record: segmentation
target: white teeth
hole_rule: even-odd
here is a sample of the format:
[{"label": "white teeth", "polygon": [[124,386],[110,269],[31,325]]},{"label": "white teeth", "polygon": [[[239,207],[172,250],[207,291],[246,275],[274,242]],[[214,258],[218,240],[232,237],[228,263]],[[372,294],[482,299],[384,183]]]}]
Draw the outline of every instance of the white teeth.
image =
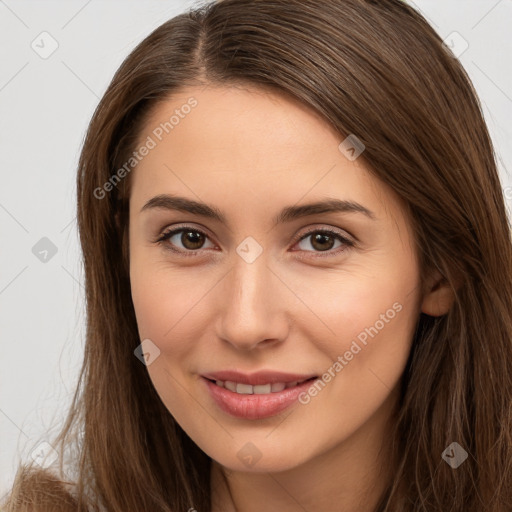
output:
[{"label": "white teeth", "polygon": [[236,392],[236,383],[231,381],[225,381],[224,385],[226,389],[230,390],[231,391]]},{"label": "white teeth", "polygon": [[265,385],[257,385],[253,386],[253,393],[256,394],[266,394],[271,393],[272,389],[270,388],[272,387],[271,384],[267,384]]},{"label": "white teeth", "polygon": [[216,380],[215,383],[219,386],[240,394],[268,394],[282,391],[285,389],[297,386],[298,381],[287,383],[270,383],[262,385],[257,385],[253,386],[248,384],[238,383],[231,381],[224,381]]},{"label": "white teeth", "polygon": [[253,386],[245,384],[239,383],[237,383],[236,386],[236,392],[240,394],[252,394],[253,392]]},{"label": "white teeth", "polygon": [[285,389],[285,384],[283,383],[273,383],[271,387],[271,392],[279,392]]}]

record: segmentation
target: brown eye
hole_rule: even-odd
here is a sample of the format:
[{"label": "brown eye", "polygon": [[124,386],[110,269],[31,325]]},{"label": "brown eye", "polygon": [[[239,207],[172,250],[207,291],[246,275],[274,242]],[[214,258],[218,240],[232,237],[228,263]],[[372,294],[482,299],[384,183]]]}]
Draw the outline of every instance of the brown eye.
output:
[{"label": "brown eye", "polygon": [[[317,229],[311,231],[306,234],[296,243],[301,251],[315,254],[318,256],[334,256],[350,247],[354,247],[354,242],[337,232],[330,230],[323,230]],[[168,249],[176,253],[180,253],[185,256],[193,256],[205,248],[205,242],[209,241],[209,237],[202,231],[194,228],[185,226],[164,232],[156,242],[163,244],[164,248]],[[304,246],[309,238],[310,240],[309,244],[312,250]],[[214,247],[212,243],[209,248]],[[339,244],[335,245],[338,240]]]},{"label": "brown eye", "polygon": [[205,238],[203,234],[199,232],[195,231],[191,231],[187,230],[188,231],[182,231],[181,235],[180,240],[184,247],[191,250],[195,250],[200,248],[204,243]]},{"label": "brown eye", "polygon": [[[328,253],[324,256],[331,256],[336,255],[350,247],[354,247],[354,243],[346,237],[339,233],[329,230],[321,230],[317,229],[309,232],[301,238],[297,244],[300,250],[305,252],[320,253]],[[306,243],[309,238],[309,245],[314,250],[309,250]],[[338,240],[339,244],[335,245]]]},{"label": "brown eye", "polygon": [[[187,253],[188,252],[195,253],[193,252],[204,248],[205,241],[208,241],[208,236],[200,230],[189,228],[183,228],[171,230],[164,233],[156,242],[165,243],[165,247],[177,252]],[[214,247],[213,243],[210,247]]]},{"label": "brown eye", "polygon": [[311,246],[320,251],[329,250],[333,247],[335,240],[332,236],[325,234],[321,233],[317,233],[311,236]]}]

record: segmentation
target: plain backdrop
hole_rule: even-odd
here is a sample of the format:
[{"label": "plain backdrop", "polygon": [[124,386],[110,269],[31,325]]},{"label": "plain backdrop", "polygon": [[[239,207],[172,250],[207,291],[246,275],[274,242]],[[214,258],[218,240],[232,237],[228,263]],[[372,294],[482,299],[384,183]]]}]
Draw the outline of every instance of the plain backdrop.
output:
[{"label": "plain backdrop", "polygon": [[[75,217],[75,177],[77,161],[86,129],[94,109],[117,68],[132,49],[147,35],[166,20],[200,2],[179,0],[157,1],[96,0],[30,1],[0,0],[0,244],[0,497],[8,490],[20,459],[30,457],[35,447],[48,438],[50,430],[64,415],[74,390],[82,357],[84,337],[84,292]],[[507,169],[512,169],[512,148],[509,143],[512,133],[512,0],[439,0],[433,1],[408,1],[424,14],[439,34],[459,51],[467,47],[459,57],[471,78],[480,97],[499,159],[501,179],[509,210],[512,203],[512,179]]]}]

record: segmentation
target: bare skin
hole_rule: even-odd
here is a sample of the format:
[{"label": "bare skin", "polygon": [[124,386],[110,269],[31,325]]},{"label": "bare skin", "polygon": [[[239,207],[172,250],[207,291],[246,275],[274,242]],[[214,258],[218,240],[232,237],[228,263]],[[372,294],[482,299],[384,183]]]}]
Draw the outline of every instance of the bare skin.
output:
[{"label": "bare skin", "polygon": [[[258,512],[263,509],[284,512],[340,510],[347,512],[371,512],[390,479],[389,429],[397,402],[399,386],[420,311],[433,315],[445,314],[454,300],[448,287],[433,274],[423,292],[420,285],[418,259],[406,210],[394,192],[370,173],[362,155],[352,161],[337,147],[345,139],[310,109],[284,95],[255,88],[209,86],[184,88],[153,110],[140,135],[141,145],[150,135],[157,143],[134,169],[130,206],[130,273],[132,293],[141,340],[150,339],[160,352],[147,368],[153,384],[166,407],[195,443],[212,458],[212,512]],[[331,379],[306,403],[297,402],[276,416],[257,420],[241,419],[223,412],[211,398],[201,374],[232,368],[247,373],[265,369],[323,376],[331,368]],[[306,204],[328,198],[357,202],[371,212],[374,218],[357,211],[317,213],[273,226],[274,217],[285,207]],[[190,212],[143,207],[153,196],[175,194],[216,207],[226,217],[226,223]],[[159,141],[154,130],[192,97],[197,102]],[[263,250],[250,264],[236,249],[249,236]],[[171,228],[186,228],[186,232],[155,242]],[[258,460],[251,464],[238,455],[249,448]],[[328,229],[337,233],[321,240],[317,232]],[[222,484],[221,471],[227,474],[229,489]],[[341,370],[332,370],[338,360]],[[360,348],[355,354],[354,340]]]}]

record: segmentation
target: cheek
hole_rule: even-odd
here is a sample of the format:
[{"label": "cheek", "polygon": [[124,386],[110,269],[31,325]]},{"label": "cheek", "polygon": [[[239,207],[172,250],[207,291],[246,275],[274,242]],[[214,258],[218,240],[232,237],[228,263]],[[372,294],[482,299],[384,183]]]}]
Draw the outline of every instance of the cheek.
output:
[{"label": "cheek", "polygon": [[299,322],[299,329],[309,333],[307,337],[322,347],[323,352],[337,355],[349,349],[352,340],[357,339],[363,344],[379,335],[379,339],[400,337],[406,339],[418,316],[418,295],[419,289],[417,272],[414,264],[408,262],[402,266],[389,265],[384,269],[382,265],[372,271],[369,264],[364,268],[344,268],[342,272],[333,272],[321,277],[302,275],[300,280],[296,280],[295,293],[302,301],[296,312],[301,308],[302,314],[296,314],[295,320]]},{"label": "cheek", "polygon": [[161,342],[172,329],[177,319],[185,314],[184,307],[191,302],[194,295],[194,288],[190,282],[190,275],[171,266],[163,249],[156,247],[146,247],[147,243],[134,228],[130,233],[130,279],[131,293],[140,337],[153,339],[160,346]]},{"label": "cheek", "polygon": [[199,299],[199,290],[192,287],[190,276],[170,269],[161,263],[138,260],[134,258],[131,273],[132,298],[135,310],[140,340],[149,339],[157,347],[158,355],[147,367],[148,374],[159,397],[178,422],[187,417],[190,397],[184,390],[189,387],[189,356],[195,348],[191,334],[193,330],[190,321],[196,321],[193,308]]},{"label": "cheek", "polygon": [[[315,401],[318,394],[324,396],[314,404],[316,417],[329,416],[338,428],[346,428],[347,416],[332,415],[328,408],[320,406],[329,403],[339,404],[352,418],[352,422],[361,423],[367,420],[370,414],[381,406],[398,383],[402,375],[409,356],[413,336],[419,313],[419,291],[415,264],[403,267],[400,273],[389,267],[387,272],[380,275],[347,275],[336,284],[324,288],[324,300],[318,295],[316,304],[324,323],[330,327],[331,334],[325,336],[325,325],[317,321],[309,335],[317,341],[317,349],[328,356],[329,362],[320,379],[321,383],[307,396],[303,397],[304,403]],[[331,301],[325,298],[330,295]]]},{"label": "cheek", "polygon": [[159,357],[154,363],[148,366],[148,372],[157,391],[170,410],[180,406],[174,401],[190,384],[190,376],[198,371],[198,356],[204,352],[201,343],[212,323],[212,292],[218,279],[208,267],[179,268],[175,265],[171,265],[165,255],[158,255],[155,251],[144,260],[143,255],[132,260],[131,277],[131,290],[140,340],[149,339],[158,347]]},{"label": "cheek", "polygon": [[193,314],[194,304],[204,295],[201,291],[187,275],[164,268],[159,269],[154,266],[152,271],[142,267],[132,272],[131,279],[132,298],[134,305],[140,337],[153,339],[164,353],[171,345],[173,350],[180,351],[180,340],[186,340],[186,336],[176,336],[181,327],[187,325],[188,315]]}]

